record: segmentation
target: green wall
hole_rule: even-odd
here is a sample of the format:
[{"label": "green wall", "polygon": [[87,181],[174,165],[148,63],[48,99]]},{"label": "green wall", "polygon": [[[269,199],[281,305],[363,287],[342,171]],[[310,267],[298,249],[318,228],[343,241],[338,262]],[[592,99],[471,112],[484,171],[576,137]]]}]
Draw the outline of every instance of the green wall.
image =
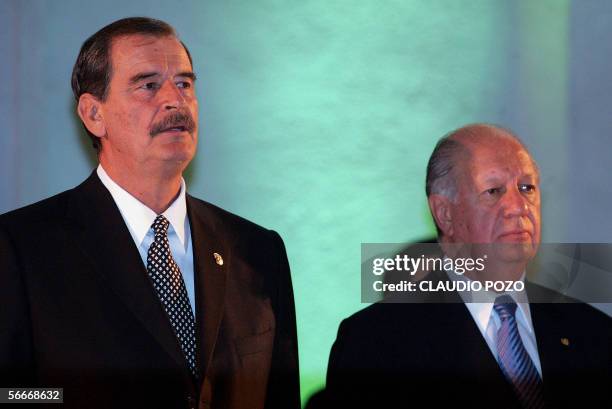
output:
[{"label": "green wall", "polygon": [[[213,123],[204,128],[202,152],[197,165],[198,192],[205,198],[212,188],[229,208],[279,232],[285,238],[293,273],[297,307],[303,399],[323,386],[328,354],[340,320],[360,309],[360,243],[414,241],[434,235],[424,195],[425,164],[438,137],[465,123],[479,121],[502,122],[525,93],[533,95],[531,72],[540,73],[533,60],[540,52],[530,45],[532,33],[554,36],[539,29],[531,16],[542,12],[524,2],[459,1],[348,1],[268,2],[236,2],[203,8],[209,34],[201,37],[208,48],[200,58],[205,120]],[[566,10],[563,2],[547,2],[551,20],[563,19]],[[200,170],[213,156],[214,168],[202,174]],[[507,91],[514,87],[525,87],[511,95]],[[553,29],[563,31],[562,21]],[[230,15],[233,29],[226,27]],[[564,102],[558,99],[550,110]]]}]

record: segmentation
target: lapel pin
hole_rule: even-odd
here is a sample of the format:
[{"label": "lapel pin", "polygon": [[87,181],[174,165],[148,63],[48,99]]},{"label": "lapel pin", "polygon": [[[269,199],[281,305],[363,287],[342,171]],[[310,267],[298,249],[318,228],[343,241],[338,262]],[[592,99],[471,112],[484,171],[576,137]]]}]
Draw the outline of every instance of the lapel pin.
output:
[{"label": "lapel pin", "polygon": [[569,339],[564,337],[560,339],[562,345],[567,346],[569,346],[570,342],[569,343]]},{"label": "lapel pin", "polygon": [[213,256],[215,260],[216,264],[220,266],[224,264],[224,263],[223,259],[221,255],[215,252],[214,251]]}]

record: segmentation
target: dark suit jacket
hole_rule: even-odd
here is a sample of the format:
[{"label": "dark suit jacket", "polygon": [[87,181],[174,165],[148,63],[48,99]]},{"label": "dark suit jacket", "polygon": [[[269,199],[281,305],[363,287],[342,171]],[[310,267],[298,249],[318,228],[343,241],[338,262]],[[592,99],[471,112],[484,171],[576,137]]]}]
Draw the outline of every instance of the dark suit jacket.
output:
[{"label": "dark suit jacket", "polygon": [[[330,354],[325,401],[328,407],[415,408],[518,408],[519,404],[511,388],[469,312],[457,293],[422,295],[426,298],[406,303],[382,303],[374,304],[346,319],[340,325],[337,338]],[[549,408],[575,407],[608,407],[612,401],[609,393],[612,338],[611,318],[587,305],[573,302],[529,304],[541,363],[545,397]],[[538,286],[527,284],[528,297],[536,296],[540,300],[572,301]],[[440,280],[440,273],[434,273],[434,280]]]},{"label": "dark suit jacket", "polygon": [[[187,205],[193,240],[196,299],[196,322],[198,381],[191,377],[181,350],[129,232],[111,196],[94,172],[82,185],[46,200],[0,216],[0,387],[26,386],[63,387],[65,408],[295,408],[299,407],[298,361],[294,305],[288,262],[280,235],[188,195]],[[219,252],[225,262],[220,266],[216,263],[212,252]]]}]

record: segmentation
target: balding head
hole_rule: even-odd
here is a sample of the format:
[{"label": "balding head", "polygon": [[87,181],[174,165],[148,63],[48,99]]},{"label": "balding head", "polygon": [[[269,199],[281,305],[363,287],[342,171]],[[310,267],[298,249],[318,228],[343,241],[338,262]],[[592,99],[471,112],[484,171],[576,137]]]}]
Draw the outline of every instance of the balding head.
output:
[{"label": "balding head", "polygon": [[[475,146],[494,145],[501,143],[517,143],[527,152],[526,147],[518,137],[509,130],[495,125],[478,123],[468,125],[457,129],[447,134],[438,141],[430,157],[427,168],[426,181],[426,195],[439,194],[454,199],[457,191],[456,180],[457,176],[456,172],[461,170],[461,166],[470,161],[471,152]],[[536,161],[532,162],[537,169]]]}]

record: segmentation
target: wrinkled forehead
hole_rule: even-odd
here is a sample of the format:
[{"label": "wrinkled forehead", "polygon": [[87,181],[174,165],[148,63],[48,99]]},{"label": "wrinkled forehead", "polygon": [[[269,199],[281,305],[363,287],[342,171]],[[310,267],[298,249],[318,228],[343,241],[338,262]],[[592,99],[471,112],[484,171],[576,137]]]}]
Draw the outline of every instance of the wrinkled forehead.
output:
[{"label": "wrinkled forehead", "polygon": [[513,178],[528,179],[533,183],[539,182],[539,171],[535,162],[529,153],[521,143],[510,136],[495,136],[475,138],[459,142],[464,146],[462,158],[460,160],[460,169],[462,169],[463,177],[467,177],[477,184],[481,184],[490,181],[504,182]]},{"label": "wrinkled forehead", "polygon": [[129,68],[139,64],[172,62],[176,64],[184,65],[187,68],[191,69],[191,64],[187,52],[182,44],[177,37],[172,35],[160,36],[136,34],[116,37],[111,44],[110,51],[111,63],[114,70]]}]

